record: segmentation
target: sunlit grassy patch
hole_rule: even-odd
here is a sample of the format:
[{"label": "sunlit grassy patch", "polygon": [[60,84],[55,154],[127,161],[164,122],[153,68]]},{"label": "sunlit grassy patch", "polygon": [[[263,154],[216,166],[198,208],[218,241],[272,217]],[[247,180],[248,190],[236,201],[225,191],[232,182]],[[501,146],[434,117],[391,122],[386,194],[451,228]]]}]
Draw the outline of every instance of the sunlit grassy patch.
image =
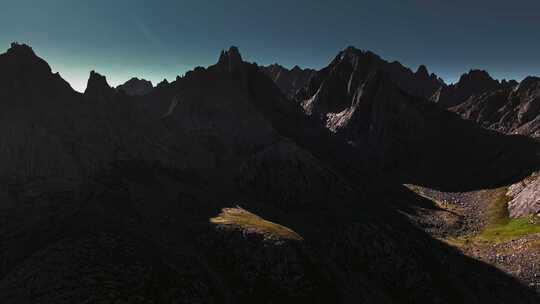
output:
[{"label": "sunlit grassy patch", "polygon": [[506,241],[523,236],[535,233],[540,233],[540,225],[536,224],[532,219],[526,218],[521,218],[519,219],[511,219],[507,224],[499,226],[486,229],[479,237],[484,240],[488,241],[501,242]]},{"label": "sunlit grassy patch", "polygon": [[269,238],[276,239],[303,240],[303,238],[291,229],[275,223],[266,220],[240,207],[234,208],[224,208],[218,216],[210,219],[210,222],[219,225],[228,226],[243,230],[250,230],[264,235]]},{"label": "sunlit grassy patch", "polygon": [[487,211],[487,226],[478,236],[479,239],[485,241],[498,242],[502,242],[523,236],[535,233],[540,233],[540,226],[534,216],[516,219],[510,219],[508,211],[508,203],[511,199],[506,196],[506,188],[502,188],[495,191],[491,197],[492,201],[491,201]]}]

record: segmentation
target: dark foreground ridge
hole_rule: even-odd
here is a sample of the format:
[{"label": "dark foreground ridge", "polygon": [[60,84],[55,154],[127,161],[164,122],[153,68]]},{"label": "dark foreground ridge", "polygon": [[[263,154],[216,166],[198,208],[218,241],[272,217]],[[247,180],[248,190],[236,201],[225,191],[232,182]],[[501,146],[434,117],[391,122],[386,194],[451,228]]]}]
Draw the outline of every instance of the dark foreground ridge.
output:
[{"label": "dark foreground ridge", "polygon": [[[536,142],[488,132],[411,94],[431,94],[439,81],[421,69],[415,74],[390,63],[390,71],[399,71],[408,90],[396,87],[387,70],[364,73],[354,49],[340,54],[330,66],[312,77],[299,102],[290,101],[257,65],[244,62],[237,48],[222,52],[217,64],[205,68],[199,67],[170,83],[164,82],[143,95],[110,88],[103,76],[91,72],[87,92],[79,95],[26,46],[15,45],[0,57],[0,303],[9,303],[293,303],[539,303],[536,292],[509,275],[485,263],[466,256],[418,228],[397,206],[414,206],[424,199],[400,185],[404,179],[433,180],[445,186],[458,179],[460,188],[475,188],[477,180],[458,177],[459,169],[494,185],[527,174],[535,168]],[[529,147],[514,161],[512,170],[505,166],[515,155],[514,142]],[[463,148],[451,148],[463,134],[469,134]],[[480,156],[487,148],[496,150],[482,162]],[[437,136],[451,136],[450,141],[430,141]],[[361,53],[380,65],[377,56]],[[416,158],[414,165],[405,165],[406,159]],[[450,172],[431,170],[432,164]],[[415,75],[429,81],[427,87]],[[355,84],[346,88],[344,80]]]}]

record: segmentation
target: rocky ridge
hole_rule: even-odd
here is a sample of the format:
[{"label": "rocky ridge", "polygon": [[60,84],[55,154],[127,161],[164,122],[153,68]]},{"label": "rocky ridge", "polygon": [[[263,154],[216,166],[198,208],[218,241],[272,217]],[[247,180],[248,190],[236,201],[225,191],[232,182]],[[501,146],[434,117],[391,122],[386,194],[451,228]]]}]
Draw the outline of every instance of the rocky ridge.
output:
[{"label": "rocky ridge", "polygon": [[117,86],[116,90],[123,90],[127,95],[134,96],[138,96],[145,95],[151,92],[154,88],[151,82],[144,79],[141,79],[134,77],[121,85]]},{"label": "rocky ridge", "polygon": [[315,74],[317,70],[311,69],[303,69],[298,66],[294,66],[292,69],[288,69],[278,64],[272,64],[272,65],[261,67],[261,70],[270,77],[287,97],[292,99],[295,97],[299,90],[304,88]]},{"label": "rocky ridge", "polygon": [[520,134],[530,136],[537,138],[540,136],[540,108],[539,104],[540,96],[540,79],[536,77],[527,77],[518,84],[509,87],[488,92],[478,96],[474,96],[470,98],[465,102],[451,109],[466,119],[472,120],[486,127],[510,134]]},{"label": "rocky ridge", "polygon": [[449,108],[461,104],[471,97],[480,95],[484,93],[500,89],[511,88],[514,84],[513,82],[507,83],[506,81],[500,82],[492,78],[486,71],[480,70],[472,70],[467,73],[462,75],[457,83],[447,86],[441,87],[431,98],[431,100],[443,108]]}]

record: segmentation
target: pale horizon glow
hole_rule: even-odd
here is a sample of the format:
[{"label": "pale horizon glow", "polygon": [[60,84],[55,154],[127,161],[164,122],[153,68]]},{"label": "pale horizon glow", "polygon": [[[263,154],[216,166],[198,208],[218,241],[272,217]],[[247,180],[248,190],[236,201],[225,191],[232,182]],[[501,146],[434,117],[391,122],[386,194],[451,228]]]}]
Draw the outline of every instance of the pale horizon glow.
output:
[{"label": "pale horizon glow", "polygon": [[536,0],[517,0],[509,7],[507,0],[455,0],[451,2],[439,0],[368,0],[346,1],[298,0],[293,3],[287,0],[264,1],[204,0],[114,0],[73,1],[69,0],[3,0],[0,12],[0,45],[5,51],[13,40],[28,44],[57,71],[78,91],[84,91],[89,73],[92,69],[107,77],[110,85],[115,86],[133,77],[149,79],[154,85],[166,78],[170,81],[197,66],[207,66],[215,63],[221,50],[233,45],[238,46],[245,60],[263,65],[278,63],[289,68],[296,66],[319,69],[327,65],[339,51],[350,45],[376,53],[388,61],[398,61],[414,70],[422,64],[447,82],[454,82],[471,69],[484,69],[497,79],[519,79],[540,73],[540,40],[536,39],[540,20],[533,12],[540,12],[540,2]]}]

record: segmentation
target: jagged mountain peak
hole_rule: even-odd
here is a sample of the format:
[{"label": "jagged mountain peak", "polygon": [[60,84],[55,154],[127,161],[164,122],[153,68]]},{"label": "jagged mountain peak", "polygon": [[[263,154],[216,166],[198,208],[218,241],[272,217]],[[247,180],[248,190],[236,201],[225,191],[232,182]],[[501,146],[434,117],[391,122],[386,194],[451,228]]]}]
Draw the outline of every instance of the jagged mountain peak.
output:
[{"label": "jagged mountain peak", "polygon": [[361,50],[357,48],[354,46],[350,45],[346,47],[343,51],[344,52],[356,52]]},{"label": "jagged mountain peak", "polygon": [[88,84],[99,84],[100,86],[103,85],[109,88],[111,88],[110,87],[105,76],[93,70],[92,70],[89,77]]},{"label": "jagged mountain peak", "polygon": [[239,49],[235,46],[231,46],[228,51],[222,51],[220,55],[220,57],[218,63],[219,66],[225,67],[230,71],[232,71],[238,69],[241,65],[243,61]]},{"label": "jagged mountain peak", "polygon": [[7,52],[8,54],[12,54],[24,56],[36,56],[36,55],[33,49],[28,45],[23,43],[21,44],[17,42],[13,42]]},{"label": "jagged mountain peak", "polygon": [[124,91],[127,95],[135,96],[139,96],[147,94],[152,91],[154,87],[151,81],[149,81],[144,79],[140,79],[136,77],[134,77],[129,80],[123,84],[118,86],[116,90],[120,90]]},{"label": "jagged mountain peak", "polygon": [[367,55],[375,55],[376,57],[380,57],[379,56],[372,52],[368,50],[363,50],[358,48],[354,46],[348,46],[339,53],[338,57],[350,56]]},{"label": "jagged mountain peak", "polygon": [[299,90],[304,88],[309,82],[316,72],[314,69],[310,69],[308,68],[304,69],[297,65],[295,65],[291,70],[276,63],[271,65],[265,67],[265,66],[259,67],[266,75],[270,77],[285,95],[291,99],[293,99],[298,91]]},{"label": "jagged mountain peak", "polygon": [[420,65],[415,73],[418,77],[419,76],[426,78],[430,76],[427,67],[424,65]]},{"label": "jagged mountain peak", "polygon": [[420,67],[420,73],[426,72],[421,76],[396,61],[390,63],[371,51],[363,51],[353,47],[349,47],[339,53],[327,67],[315,73],[308,85],[295,96],[296,100],[301,103],[308,114],[314,114],[324,120],[328,113],[339,113],[353,103],[362,90],[363,86],[373,73],[382,72],[400,89],[412,95],[424,98],[429,98],[441,87],[446,85],[435,75],[430,75]]},{"label": "jagged mountain peak", "polygon": [[131,82],[140,81],[151,82],[146,80],[145,79],[136,77],[134,77],[130,78],[127,82]]},{"label": "jagged mountain peak", "polygon": [[540,86],[540,77],[533,76],[529,76],[525,78],[518,84],[517,90],[530,89],[528,88],[534,87],[539,88]]},{"label": "jagged mountain peak", "polygon": [[263,66],[264,69],[275,69],[277,70],[290,72],[297,73],[307,71],[315,71],[314,69],[310,68],[303,68],[298,65],[295,65],[291,68],[290,69],[278,63],[274,63],[267,66]]},{"label": "jagged mountain peak", "polygon": [[100,74],[93,70],[92,69],[87,83],[87,87],[84,94],[88,96],[99,97],[108,97],[114,94],[114,90],[108,83],[106,77]]},{"label": "jagged mountain peak", "polygon": [[467,82],[486,81],[495,81],[487,71],[478,69],[472,69],[467,73],[463,74],[460,78],[458,82],[458,84],[469,83]]},{"label": "jagged mountain peak", "polygon": [[505,87],[505,88],[509,88],[512,89],[518,86],[519,84],[520,83],[515,80],[508,80],[504,79],[501,81],[501,85]]},{"label": "jagged mountain peak", "polygon": [[336,64],[345,61],[347,61],[353,64],[359,60],[359,58],[364,58],[369,60],[378,61],[382,61],[382,58],[376,54],[368,50],[362,50],[357,48],[353,46],[349,46],[343,50],[339,53],[331,64]]},{"label": "jagged mountain peak", "polygon": [[52,74],[52,70],[46,61],[37,56],[33,49],[26,44],[20,44],[14,41],[9,48],[6,53],[0,55],[6,59],[4,64],[13,66],[17,65],[20,66],[19,72],[31,72],[31,74],[44,73]]},{"label": "jagged mountain peak", "polygon": [[493,78],[491,76],[488,72],[478,69],[473,69],[462,75],[457,83],[444,87],[430,99],[444,108],[450,108],[461,104],[471,97],[480,95],[487,92],[504,88],[508,86],[508,84],[504,84]]},{"label": "jagged mountain peak", "polygon": [[51,68],[47,62],[38,56],[30,46],[26,44],[20,44],[14,41],[5,53],[0,54],[0,82],[3,90],[11,91],[12,90],[27,90],[28,93],[37,92],[36,95],[53,95],[61,91],[64,92],[72,91],[71,86],[57,73],[53,73]]},{"label": "jagged mountain peak", "polygon": [[540,123],[539,106],[540,96],[540,77],[528,76],[519,83],[514,80],[506,80],[498,81],[492,78],[484,71],[472,71],[462,77],[457,85],[449,87],[446,93],[446,101],[456,101],[463,100],[449,109],[459,114],[463,118],[477,122],[485,127],[509,134],[522,134],[540,139]]}]

